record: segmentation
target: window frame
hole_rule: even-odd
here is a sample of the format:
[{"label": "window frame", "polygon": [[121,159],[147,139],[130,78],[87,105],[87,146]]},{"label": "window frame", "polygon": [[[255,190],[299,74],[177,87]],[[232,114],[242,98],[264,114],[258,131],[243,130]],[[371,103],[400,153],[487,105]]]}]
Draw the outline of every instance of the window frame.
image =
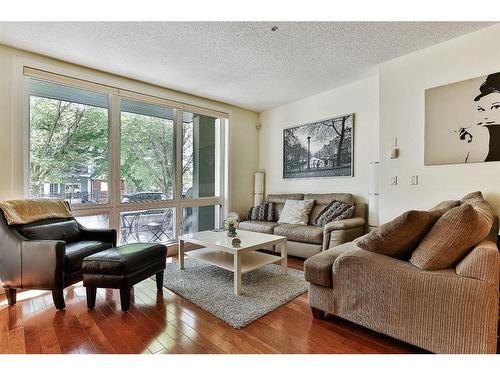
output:
[{"label": "window frame", "polygon": [[[29,197],[29,175],[31,126],[29,113],[30,107],[29,79],[33,78],[80,89],[107,94],[109,100],[108,113],[108,150],[109,154],[108,169],[108,203],[91,205],[76,204],[72,205],[72,210],[75,216],[82,216],[107,214],[109,219],[109,226],[118,230],[120,225],[120,213],[141,210],[174,208],[175,212],[174,223],[174,242],[182,232],[182,213],[184,208],[212,205],[221,205],[222,218],[227,214],[229,198],[228,194],[229,168],[228,152],[229,148],[228,137],[231,118],[231,111],[225,112],[214,109],[161,97],[147,93],[143,93],[71,76],[55,73],[21,64],[22,75],[17,87],[13,87],[14,94],[18,89],[22,94],[22,107],[23,136],[22,181],[24,197]],[[162,201],[121,203],[120,198],[121,170],[120,160],[121,98],[169,107],[175,109],[174,135],[174,145],[175,179],[173,189],[173,198]],[[220,118],[219,134],[217,134],[219,152],[217,165],[218,171],[218,195],[213,197],[193,198],[182,198],[182,137],[183,125],[182,118],[184,111]],[[14,177],[13,185],[17,184]]]}]

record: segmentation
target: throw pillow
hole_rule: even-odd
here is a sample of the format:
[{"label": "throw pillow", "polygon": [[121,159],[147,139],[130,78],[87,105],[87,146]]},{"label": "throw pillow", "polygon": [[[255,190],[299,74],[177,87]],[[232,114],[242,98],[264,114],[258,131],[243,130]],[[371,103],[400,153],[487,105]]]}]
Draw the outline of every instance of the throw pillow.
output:
[{"label": "throw pillow", "polygon": [[272,202],[268,202],[261,205],[252,207],[249,211],[247,216],[247,220],[262,221],[275,221],[274,214],[273,204]]},{"label": "throw pillow", "polygon": [[480,191],[476,191],[468,194],[461,198],[460,201],[461,204],[466,203],[471,200],[480,199],[480,200],[484,200],[482,193]]},{"label": "throw pillow", "polygon": [[335,200],[330,203],[318,214],[313,223],[317,226],[323,227],[326,224],[332,221],[344,220],[350,218],[354,212],[354,206]]},{"label": "throw pillow", "polygon": [[283,224],[294,224],[307,225],[309,217],[310,212],[313,206],[314,200],[286,200],[278,222],[278,223]]},{"label": "throw pillow", "polygon": [[359,247],[365,250],[386,255],[400,259],[408,259],[417,245],[434,223],[436,219],[429,213],[425,211],[418,211],[412,210],[405,213],[393,220],[376,228],[376,229],[362,237],[356,242]]},{"label": "throw pillow", "polygon": [[465,203],[448,211],[440,218],[414,251],[411,257],[410,262],[414,265],[425,270],[434,270],[448,268],[455,265],[459,261],[472,249],[472,247],[488,236],[493,222],[493,214],[489,205],[486,201],[478,199],[472,199],[471,204]]},{"label": "throw pillow", "polygon": [[432,214],[432,215],[436,217],[436,220],[442,216],[445,213],[451,209],[460,205],[460,201],[454,200],[448,200],[442,202],[429,210],[428,212]]}]

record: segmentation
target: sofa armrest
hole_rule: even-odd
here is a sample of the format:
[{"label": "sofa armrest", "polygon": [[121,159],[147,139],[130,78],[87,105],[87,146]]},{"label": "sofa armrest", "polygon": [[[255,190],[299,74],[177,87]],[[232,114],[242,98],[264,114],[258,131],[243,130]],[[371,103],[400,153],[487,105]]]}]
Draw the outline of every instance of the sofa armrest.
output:
[{"label": "sofa armrest", "polygon": [[365,225],[365,219],[360,217],[353,217],[355,218],[344,219],[346,220],[333,221],[326,224],[323,228],[324,231],[341,230],[346,229],[350,229],[360,227],[364,227]]},{"label": "sofa armrest", "polygon": [[497,285],[499,284],[500,262],[500,254],[497,246],[493,241],[484,240],[474,247],[474,249],[456,266],[456,273],[461,276],[473,278]]},{"label": "sofa armrest", "polygon": [[83,240],[91,240],[112,243],[114,248],[116,247],[117,241],[117,231],[114,229],[89,229],[81,227],[80,226],[81,236]]},{"label": "sofa armrest", "polygon": [[356,238],[359,237],[365,233],[365,219],[361,217],[353,217],[353,218],[327,223],[323,228],[323,244],[322,249],[323,251],[346,242],[352,241]]},{"label": "sofa armrest", "polygon": [[62,289],[64,286],[64,261],[66,244],[64,241],[44,240],[38,241],[23,241],[21,253],[22,271],[22,288],[36,288],[53,290],[54,289]]},{"label": "sofa armrest", "polygon": [[304,263],[304,276],[305,280],[311,283],[327,287],[332,287],[332,267],[336,259],[345,252],[355,248],[355,246],[351,241],[350,243],[346,243],[324,251],[309,258]]}]

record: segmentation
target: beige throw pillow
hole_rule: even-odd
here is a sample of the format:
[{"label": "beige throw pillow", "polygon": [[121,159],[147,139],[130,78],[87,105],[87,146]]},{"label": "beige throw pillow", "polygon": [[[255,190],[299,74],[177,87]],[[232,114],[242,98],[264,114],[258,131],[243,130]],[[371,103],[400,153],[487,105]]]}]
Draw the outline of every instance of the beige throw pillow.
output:
[{"label": "beige throw pillow", "polygon": [[357,241],[357,245],[361,248],[365,250],[390,256],[400,259],[408,259],[420,240],[425,235],[436,220],[434,216],[426,211],[418,211],[412,210],[405,213],[393,220],[376,228],[376,229],[362,237]]},{"label": "beige throw pillow", "polygon": [[283,224],[294,224],[307,225],[312,207],[314,203],[314,200],[286,200],[278,222],[278,223]]},{"label": "beige throw pillow", "polygon": [[427,270],[434,270],[448,268],[453,266],[465,256],[471,249],[475,245],[485,238],[488,234],[491,228],[493,221],[493,214],[491,208],[487,202],[481,199],[476,198],[468,201],[472,203],[465,203],[448,211],[440,218],[414,251],[409,262],[422,269]]}]

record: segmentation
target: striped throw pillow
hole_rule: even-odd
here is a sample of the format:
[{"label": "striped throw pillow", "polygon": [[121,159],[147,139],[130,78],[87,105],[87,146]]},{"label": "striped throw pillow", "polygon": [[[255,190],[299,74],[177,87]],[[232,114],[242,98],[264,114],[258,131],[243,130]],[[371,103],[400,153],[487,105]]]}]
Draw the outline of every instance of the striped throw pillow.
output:
[{"label": "striped throw pillow", "polygon": [[273,204],[272,202],[268,202],[261,205],[252,207],[249,211],[247,216],[247,220],[264,221],[275,221],[274,215]]},{"label": "striped throw pillow", "polygon": [[350,218],[353,215],[355,207],[352,205],[347,204],[343,202],[334,200],[323,209],[317,216],[314,220],[314,224],[321,227],[330,222],[342,220]]}]

